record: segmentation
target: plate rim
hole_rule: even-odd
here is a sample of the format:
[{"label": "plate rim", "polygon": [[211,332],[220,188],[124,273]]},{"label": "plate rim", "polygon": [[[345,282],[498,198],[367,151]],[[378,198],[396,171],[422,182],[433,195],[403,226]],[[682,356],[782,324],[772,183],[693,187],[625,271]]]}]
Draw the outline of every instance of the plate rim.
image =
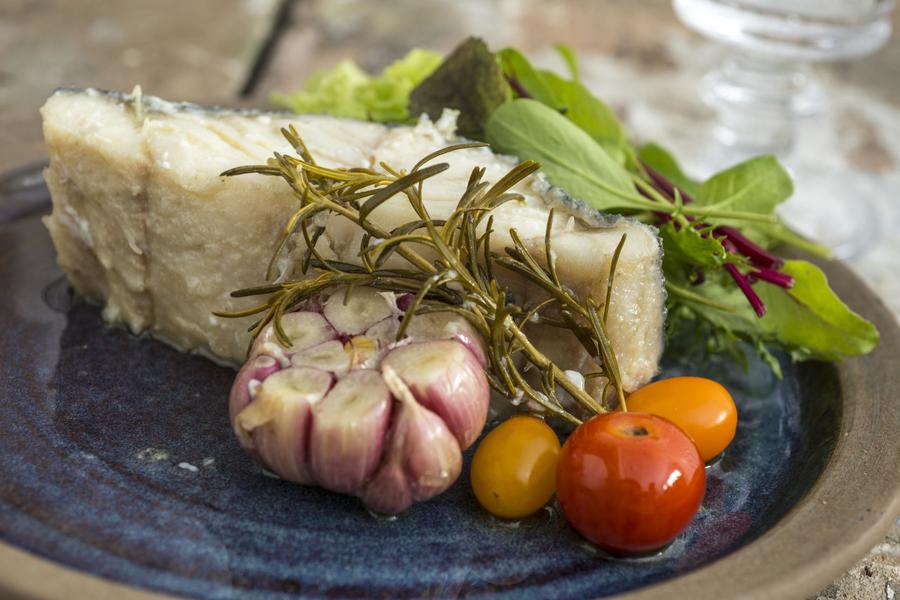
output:
[{"label": "plate rim", "polygon": [[[870,355],[847,360],[837,366],[842,408],[837,443],[822,473],[810,489],[771,529],[741,548],[688,573],[615,596],[619,600],[661,600],[676,597],[716,600],[723,597],[746,598],[803,598],[822,589],[874,547],[900,513],[900,478],[878,477],[885,473],[900,472],[900,444],[890,442],[900,426],[900,402],[891,402],[889,390],[900,388],[900,369],[895,367],[900,351],[900,322],[882,300],[846,265],[839,261],[814,260],[825,272],[832,287],[851,306],[875,323],[881,335],[880,343]],[[14,598],[77,598],[139,600],[164,600],[177,596],[142,588],[68,567],[0,540],[0,591]],[[44,167],[36,163],[9,175],[17,175]]]},{"label": "plate rim", "polygon": [[725,597],[757,599],[808,597],[826,587],[874,547],[900,514],[900,478],[879,477],[880,473],[900,473],[900,444],[892,443],[900,426],[900,402],[892,402],[888,391],[900,385],[900,370],[895,366],[900,355],[900,324],[894,314],[868,285],[846,265],[839,261],[812,260],[824,270],[833,289],[853,308],[875,323],[881,335],[880,343],[870,355],[846,360],[837,366],[841,388],[842,408],[837,444],[823,471],[812,487],[776,524],[757,539],[729,554],[684,575],[616,596],[617,600],[661,600],[676,597],[688,597],[698,600],[713,600]]}]

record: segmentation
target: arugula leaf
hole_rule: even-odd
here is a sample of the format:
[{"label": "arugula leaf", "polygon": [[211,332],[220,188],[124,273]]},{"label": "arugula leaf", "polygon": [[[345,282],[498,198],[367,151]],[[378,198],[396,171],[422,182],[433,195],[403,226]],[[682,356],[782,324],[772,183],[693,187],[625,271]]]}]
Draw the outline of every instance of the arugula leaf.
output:
[{"label": "arugula leaf", "polygon": [[505,48],[498,53],[505,74],[515,80],[534,99],[559,112],[589,135],[605,149],[609,155],[622,163],[628,156],[629,147],[621,124],[609,107],[598,99],[582,84],[576,80],[567,80],[550,71],[534,69],[528,60],[515,49]]},{"label": "arugula leaf", "polygon": [[683,171],[674,156],[663,147],[653,142],[649,142],[641,146],[637,152],[637,157],[641,161],[673,183],[683,192],[693,196],[699,192],[700,184],[688,177]]},{"label": "arugula leaf", "polygon": [[793,184],[789,175],[773,155],[763,155],[738,164],[714,175],[702,184],[696,194],[695,199],[698,204],[720,209],[725,208],[742,211],[771,214],[777,205],[789,198],[793,192]]},{"label": "arugula leaf", "polygon": [[648,203],[636,194],[629,173],[583,130],[556,111],[535,100],[519,99],[503,105],[493,113],[485,129],[487,140],[496,151],[539,162],[551,183],[564,189],[570,196],[582,200],[595,209],[606,211],[630,211],[646,209]]},{"label": "arugula leaf", "polygon": [[454,50],[435,71],[412,91],[409,100],[409,111],[414,117],[425,112],[434,120],[438,119],[445,108],[458,109],[460,113],[457,124],[460,134],[473,139],[482,139],[485,124],[492,113],[510,98],[510,91],[496,58],[489,50],[483,40],[476,38],[469,38]]}]

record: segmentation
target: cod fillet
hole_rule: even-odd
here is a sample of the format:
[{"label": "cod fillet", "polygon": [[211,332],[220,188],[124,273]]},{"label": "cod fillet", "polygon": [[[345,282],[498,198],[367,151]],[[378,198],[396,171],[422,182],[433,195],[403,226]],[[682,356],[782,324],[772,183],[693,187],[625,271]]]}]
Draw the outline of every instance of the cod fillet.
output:
[{"label": "cod fillet", "polygon": [[[149,97],[94,90],[60,89],[42,106],[43,130],[51,162],[45,173],[54,208],[45,221],[58,253],[58,263],[77,292],[102,304],[106,321],[125,324],[133,332],[148,332],[179,349],[198,351],[229,363],[242,363],[249,342],[248,321],[215,317],[213,310],[239,310],[259,302],[255,298],[231,299],[232,290],[262,284],[265,270],[287,218],[296,210],[297,200],[281,178],[253,175],[225,178],[219,173],[234,166],[263,163],[275,151],[294,154],[279,130],[293,123],[320,165],[375,168],[383,161],[396,169],[410,169],[423,155],[460,140],[455,136],[455,116],[450,110],[435,123],[423,116],[417,125],[396,127],[317,115],[294,115],[206,108]],[[499,207],[494,214],[493,249],[510,245],[509,228],[514,228],[534,254],[554,261],[563,283],[582,295],[604,299],[613,252],[623,233],[628,235],[617,267],[607,325],[626,390],[634,390],[655,375],[663,345],[664,299],[660,242],[654,230],[635,221],[596,213],[547,183],[543,176],[531,176],[512,189],[524,198]],[[425,183],[424,196],[431,216],[443,219],[453,210],[475,166],[486,168],[484,181],[497,181],[516,163],[513,158],[496,155],[485,147],[452,152],[437,159],[451,168]],[[588,372],[594,364],[568,332],[535,325],[529,332],[540,348],[565,368]],[[319,249],[335,259],[358,262],[359,230],[335,216],[327,224]],[[405,197],[399,194],[378,208],[370,217],[388,229],[413,217]],[[553,257],[544,257],[543,242],[549,208],[554,207]],[[510,276],[503,282],[521,294],[532,292]]]}]

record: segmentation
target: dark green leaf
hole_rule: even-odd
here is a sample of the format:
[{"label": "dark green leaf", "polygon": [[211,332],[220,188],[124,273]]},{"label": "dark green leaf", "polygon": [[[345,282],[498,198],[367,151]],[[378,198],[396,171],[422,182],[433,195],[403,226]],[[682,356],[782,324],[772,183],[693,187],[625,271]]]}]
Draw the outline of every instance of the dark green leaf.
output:
[{"label": "dark green leaf", "polygon": [[509,88],[495,57],[480,38],[469,38],[454,50],[445,60],[440,67],[413,90],[410,96],[409,111],[413,117],[425,112],[433,119],[439,118],[445,107],[459,110],[458,129],[461,135],[474,139],[483,139],[484,126],[494,110],[510,98]]}]

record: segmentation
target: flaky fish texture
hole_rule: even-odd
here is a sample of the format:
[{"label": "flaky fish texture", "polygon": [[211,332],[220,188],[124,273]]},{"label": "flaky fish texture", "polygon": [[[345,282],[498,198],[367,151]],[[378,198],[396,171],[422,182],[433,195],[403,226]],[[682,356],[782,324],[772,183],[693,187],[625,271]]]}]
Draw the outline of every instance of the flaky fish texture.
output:
[{"label": "flaky fish texture", "polygon": [[[45,221],[58,253],[58,261],[73,287],[81,294],[102,303],[106,321],[126,324],[134,333],[146,331],[180,349],[200,351],[230,363],[244,362],[249,341],[248,322],[212,316],[214,310],[239,310],[259,301],[229,297],[232,290],[259,285],[287,218],[296,210],[297,200],[282,179],[257,175],[224,178],[219,174],[234,166],[263,163],[274,151],[293,153],[279,129],[293,124],[320,165],[377,168],[382,161],[397,169],[409,169],[424,155],[460,140],[455,134],[455,115],[449,111],[435,123],[423,116],[416,126],[391,126],[331,117],[217,109],[97,90],[60,89],[42,107],[44,134],[51,161],[44,175],[53,199],[53,212]],[[660,242],[654,230],[633,220],[599,214],[549,185],[543,177],[533,175],[512,189],[524,197],[495,210],[491,248],[509,247],[512,227],[536,256],[554,261],[563,283],[582,296],[604,300],[613,253],[624,232],[628,234],[616,271],[608,319],[609,336],[618,358],[624,389],[634,390],[655,375],[663,345],[664,299]],[[513,158],[495,155],[487,148],[472,148],[441,156],[450,169],[426,182],[424,196],[432,218],[443,219],[453,210],[475,166],[484,167],[486,181],[497,181],[516,163]],[[547,327],[532,326],[529,332],[539,347],[564,368],[590,373],[595,366],[571,334]],[[329,221],[319,249],[330,257],[357,263],[360,231],[336,216]],[[372,218],[388,229],[413,217],[405,197],[399,194],[372,213]],[[550,208],[554,208],[553,256],[544,257],[544,235]],[[538,295],[512,275],[497,275],[517,295]]]}]

